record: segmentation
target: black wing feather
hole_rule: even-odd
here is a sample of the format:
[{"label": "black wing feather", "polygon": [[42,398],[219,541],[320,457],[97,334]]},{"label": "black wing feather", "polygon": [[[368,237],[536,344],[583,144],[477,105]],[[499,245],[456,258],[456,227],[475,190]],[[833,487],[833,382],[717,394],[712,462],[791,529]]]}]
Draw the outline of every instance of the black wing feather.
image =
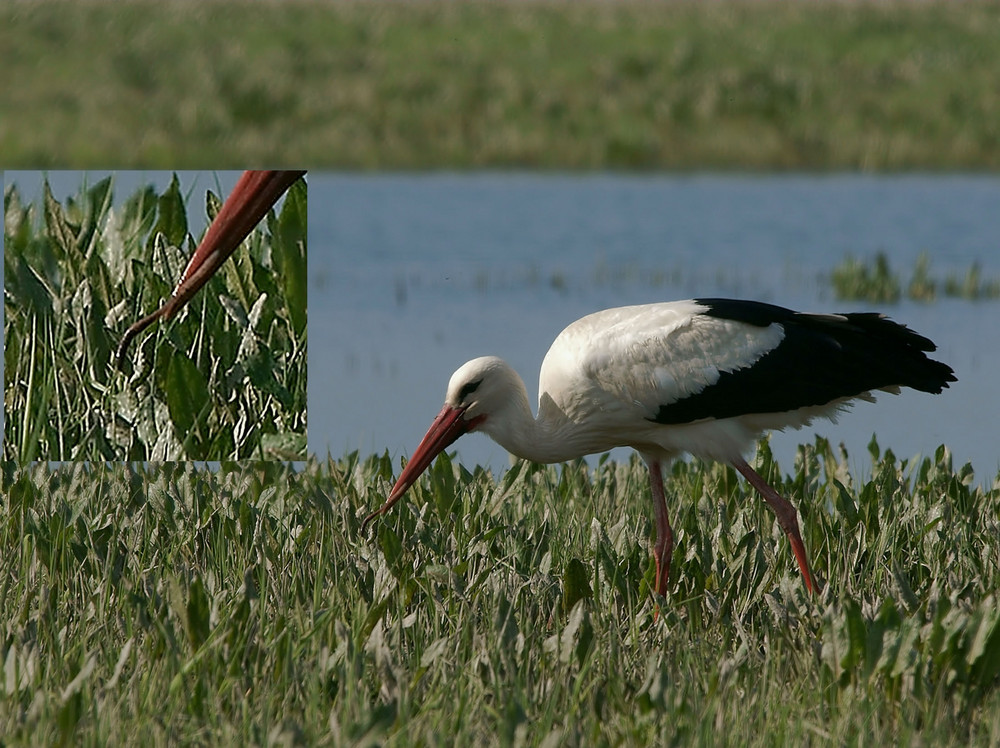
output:
[{"label": "black wing feather", "polygon": [[701,392],[660,408],[653,421],[665,424],[681,424],[708,418],[724,418],[750,414],[788,412],[806,407],[826,405],[838,399],[859,395],[870,390],[893,386],[906,386],[929,393],[938,393],[956,379],[950,366],[927,357],[925,353],[936,349],[932,341],[878,313],[807,314],[760,302],[709,298],[694,300],[707,308],[704,315],[764,327],[777,323],[783,327],[785,335],[780,344],[748,367],[722,373],[718,381]]}]

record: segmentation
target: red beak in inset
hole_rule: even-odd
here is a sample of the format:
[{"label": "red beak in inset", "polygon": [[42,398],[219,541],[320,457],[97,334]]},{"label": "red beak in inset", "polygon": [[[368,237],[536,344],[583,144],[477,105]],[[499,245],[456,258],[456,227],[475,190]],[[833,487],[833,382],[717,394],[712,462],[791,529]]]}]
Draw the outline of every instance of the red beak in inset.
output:
[{"label": "red beak in inset", "polygon": [[117,350],[117,368],[121,369],[128,346],[135,336],[158,319],[169,319],[180,310],[209,279],[262,219],[289,187],[307,172],[303,171],[245,171],[213,221],[190,261],[170,298],[155,312],[132,325],[126,332]]},{"label": "red beak in inset", "polygon": [[435,419],[395,483],[384,505],[366,517],[361,524],[363,531],[372,520],[388,511],[416,481],[421,474],[433,461],[437,456],[461,436],[477,425],[480,419],[465,420],[464,416],[466,409],[445,405]]}]

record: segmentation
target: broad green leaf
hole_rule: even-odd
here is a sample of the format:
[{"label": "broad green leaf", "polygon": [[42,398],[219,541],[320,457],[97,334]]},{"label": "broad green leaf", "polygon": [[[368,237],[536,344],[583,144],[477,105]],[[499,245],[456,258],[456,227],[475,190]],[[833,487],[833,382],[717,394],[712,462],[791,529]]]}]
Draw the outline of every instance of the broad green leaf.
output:
[{"label": "broad green leaf", "polygon": [[204,585],[200,576],[196,576],[189,587],[188,594],[188,599],[186,607],[187,631],[192,648],[196,650],[205,642],[210,633],[210,622],[211,606]]},{"label": "broad green leaf", "polygon": [[847,521],[848,526],[851,530],[857,525],[858,519],[858,511],[852,495],[848,489],[838,480],[833,481],[836,491],[836,505],[844,515]]},{"label": "broad green leaf", "polygon": [[183,271],[189,261],[180,248],[167,242],[164,234],[154,234],[154,241],[152,270],[157,279],[155,285],[144,287],[144,291],[154,294],[156,302],[160,298],[172,292]]},{"label": "broad green leaf", "polygon": [[399,537],[393,528],[387,521],[379,524],[378,533],[378,540],[387,564],[393,576],[399,578],[405,566],[403,562],[403,545]]},{"label": "broad green leaf", "polygon": [[107,266],[101,254],[96,252],[89,256],[86,262],[86,277],[90,284],[93,301],[91,317],[89,321],[92,325],[99,320],[103,321],[108,309],[113,305],[120,292],[113,287]]},{"label": "broad green leaf", "polygon": [[220,304],[230,317],[236,324],[240,331],[246,331],[249,326],[247,314],[244,307],[234,299],[221,293],[218,298]]},{"label": "broad green leaf", "polygon": [[188,226],[186,216],[186,209],[177,176],[175,173],[167,189],[157,200],[157,219],[151,238],[162,233],[168,244],[177,247],[182,247],[187,236]]},{"label": "broad green leaf", "polygon": [[196,424],[199,416],[210,397],[205,377],[196,365],[181,352],[174,350],[169,352],[164,350],[161,354],[169,356],[165,376],[159,385],[165,394],[170,416],[180,438],[185,440]]},{"label": "broad green leaf", "polygon": [[150,233],[156,220],[158,199],[155,189],[151,186],[146,186],[128,198],[124,205],[120,222],[120,226],[126,250],[130,252],[130,256],[142,256],[149,245],[143,240],[150,236],[155,236],[155,232]]},{"label": "broad green leaf", "polygon": [[[3,226],[5,241],[5,252],[15,249],[21,249],[31,231],[31,227],[27,208],[22,207],[19,193],[15,185],[11,184],[5,187],[4,194],[4,222]],[[18,239],[16,247],[11,245]]]},{"label": "broad green leaf", "polygon": [[109,176],[99,181],[95,186],[87,190],[85,197],[84,220],[77,238],[77,242],[88,259],[95,252],[101,235],[102,223],[106,219],[111,206],[113,177]]},{"label": "broad green leaf", "polygon": [[268,297],[266,293],[261,293],[250,310],[249,317],[247,321],[251,329],[259,333],[265,332],[260,327],[261,319],[265,309]]},{"label": "broad green leaf", "polygon": [[281,281],[293,329],[296,335],[302,335],[306,328],[308,287],[307,266],[307,183],[300,178],[287,192],[277,223],[275,242],[274,267]]},{"label": "broad green leaf", "polygon": [[214,219],[220,210],[223,203],[221,199],[216,194],[209,189],[206,193],[206,203],[205,207],[206,213],[210,221]]},{"label": "broad green leaf", "polygon": [[983,687],[993,682],[1000,674],[1000,611],[996,595],[989,595],[982,603],[978,619],[978,624],[969,651],[969,662],[973,675]]},{"label": "broad green leaf", "polygon": [[83,260],[78,254],[75,236],[67,220],[63,207],[53,195],[46,179],[43,186],[44,198],[44,212],[47,231],[48,236],[60,260],[66,275],[63,282],[74,287],[78,276],[76,265]]},{"label": "broad green leaf", "polygon": [[860,607],[856,601],[848,598],[843,610],[847,634],[847,651],[843,653],[841,664],[844,670],[850,672],[862,662],[866,647],[866,627],[864,618]]},{"label": "broad green leaf", "polygon": [[584,563],[577,558],[573,558],[567,564],[563,578],[563,610],[571,611],[579,600],[593,597],[593,592],[589,583],[590,570]]},{"label": "broad green leaf", "polygon": [[427,668],[447,650],[449,645],[449,637],[440,637],[430,644],[421,654],[420,665],[421,668]]},{"label": "broad green leaf", "polygon": [[245,240],[225,262],[222,266],[221,271],[228,293],[241,303],[245,310],[249,310],[260,294],[254,279],[254,262]]},{"label": "broad green leaf", "polygon": [[54,304],[59,297],[58,293],[53,289],[23,257],[16,257],[12,263],[5,263],[5,295],[13,299],[24,314],[36,313],[41,316],[48,316],[52,314]]}]

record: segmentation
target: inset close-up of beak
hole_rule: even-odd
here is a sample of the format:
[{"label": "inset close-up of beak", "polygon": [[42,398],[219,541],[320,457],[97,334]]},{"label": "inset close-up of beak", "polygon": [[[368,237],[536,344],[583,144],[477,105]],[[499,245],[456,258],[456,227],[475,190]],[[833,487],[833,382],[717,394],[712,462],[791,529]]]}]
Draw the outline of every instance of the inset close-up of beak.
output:
[{"label": "inset close-up of beak", "polygon": [[[4,459],[98,460],[197,459],[304,459],[306,450],[307,188],[303,171],[246,171],[239,175],[208,172],[155,173],[6,172],[5,327],[7,347],[23,354],[6,358]],[[189,231],[200,221],[209,225],[198,242]],[[140,335],[158,321],[169,322],[153,335]],[[225,183],[235,184],[222,202]]]}]

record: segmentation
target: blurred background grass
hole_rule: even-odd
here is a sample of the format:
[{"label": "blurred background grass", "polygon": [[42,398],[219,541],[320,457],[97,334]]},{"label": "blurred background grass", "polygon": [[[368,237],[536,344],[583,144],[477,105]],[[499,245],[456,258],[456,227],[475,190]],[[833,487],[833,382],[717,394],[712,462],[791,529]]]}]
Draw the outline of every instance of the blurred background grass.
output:
[{"label": "blurred background grass", "polygon": [[505,167],[591,169],[741,169],[876,170],[931,169],[996,170],[1000,163],[1000,4],[993,2],[799,3],[581,2],[455,3],[434,1],[417,3],[247,2],[25,2],[0,5],[0,51],[6,84],[0,89],[0,164],[5,167],[98,166],[176,168],[306,164],[311,168],[388,169]]}]

